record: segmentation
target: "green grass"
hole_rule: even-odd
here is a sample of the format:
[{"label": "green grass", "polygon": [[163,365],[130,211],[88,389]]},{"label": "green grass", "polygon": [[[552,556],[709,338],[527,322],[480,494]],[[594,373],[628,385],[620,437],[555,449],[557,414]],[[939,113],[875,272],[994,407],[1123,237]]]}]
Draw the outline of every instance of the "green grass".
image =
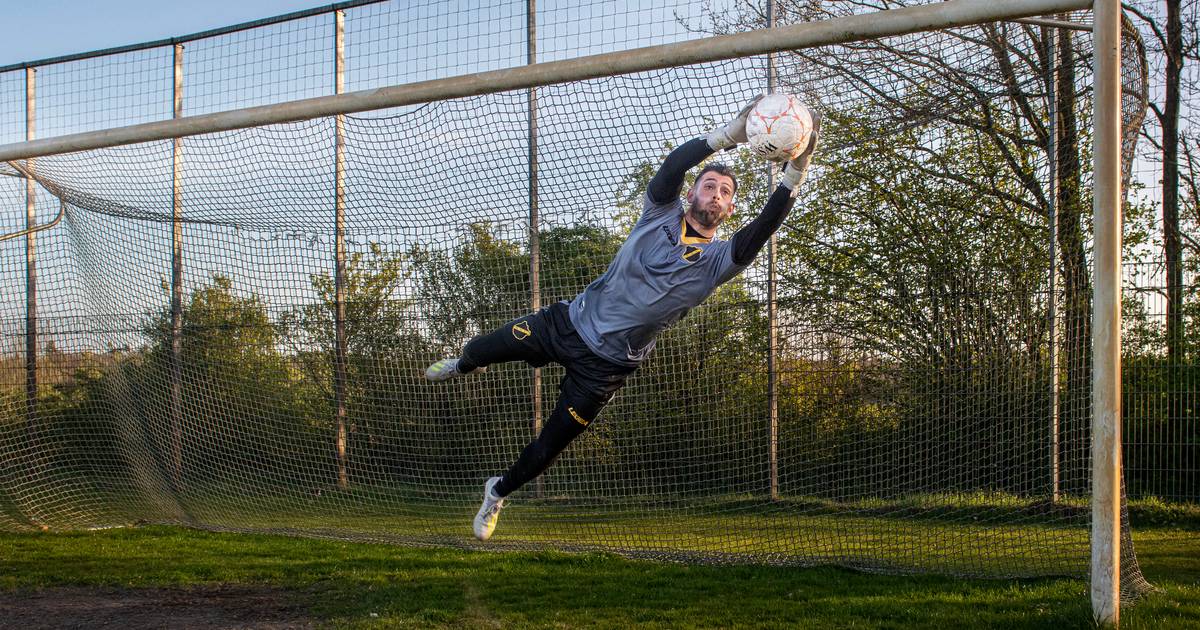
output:
[{"label": "green grass", "polygon": [[[1065,499],[1057,504],[996,493],[925,494],[850,503],[793,496],[772,503],[751,495],[706,496],[703,502],[684,495],[648,507],[636,501],[597,503],[556,496],[539,499],[527,496],[505,514],[504,524],[490,543],[482,546],[471,537],[468,524],[475,511],[474,496],[427,498],[402,487],[359,488],[318,493],[246,492],[244,488],[191,488],[177,505],[155,506],[165,516],[155,524],[199,524],[208,529],[249,533],[287,534],[399,545],[479,550],[527,551],[531,549],[620,554],[629,557],[734,563],[761,562],[789,566],[833,564],[877,571],[910,572],[963,576],[1082,577],[1088,568],[1088,508],[1084,501]],[[1135,528],[1143,525],[1198,529],[1200,507],[1152,500],[1129,503]],[[43,519],[51,531],[75,531],[91,523],[129,525],[137,522],[130,516],[85,514],[64,510],[61,522]],[[136,513],[139,501],[114,496],[100,505]]]},{"label": "green grass", "polygon": [[[963,575],[1082,575],[1087,565],[1086,514],[1066,505],[1051,512],[999,496],[952,499],[930,494],[895,502],[862,505],[794,498],[769,503],[760,497],[730,495],[716,499],[675,498],[667,510],[661,502],[654,505],[584,502],[567,499],[526,499],[505,514],[505,524],[486,548],[514,550],[547,549],[620,553],[630,556],[741,562],[766,557],[779,564],[830,564]],[[254,532],[300,534],[400,544],[479,548],[468,526],[476,508],[474,496],[438,501],[397,494],[367,493],[360,490],[307,497],[226,493],[223,498],[191,497],[157,523],[202,524],[209,528]],[[78,530],[82,524],[45,521],[51,530]],[[131,524],[133,519],[97,520],[101,524]],[[131,501],[113,501],[104,505],[132,505]]]},{"label": "green grass", "polygon": [[[417,548],[252,534],[211,533],[172,527],[154,526],[89,532],[0,534],[0,588],[8,591],[67,585],[135,588],[222,585],[271,586],[282,588],[312,615],[331,627],[558,627],[739,628],[776,627],[913,628],[939,627],[1008,628],[1088,628],[1091,622],[1085,582],[1077,579],[966,580],[933,576],[898,577],[862,574],[835,568],[804,569],[755,566],[697,566],[630,560],[606,554],[502,553],[441,548]],[[1200,626],[1200,538],[1194,530],[1149,529],[1135,533],[1138,555],[1146,576],[1161,590],[1122,611],[1122,628],[1184,628]]]}]

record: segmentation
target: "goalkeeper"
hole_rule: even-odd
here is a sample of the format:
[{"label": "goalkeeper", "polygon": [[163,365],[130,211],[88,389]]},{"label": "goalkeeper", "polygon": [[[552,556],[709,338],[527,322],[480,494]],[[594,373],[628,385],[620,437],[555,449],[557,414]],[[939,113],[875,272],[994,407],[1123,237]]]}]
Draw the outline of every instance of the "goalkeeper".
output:
[{"label": "goalkeeper", "polygon": [[804,179],[819,132],[820,118],[814,113],[813,133],[805,150],[783,168],[781,181],[758,216],[726,241],[716,237],[717,227],[733,213],[737,183],[731,170],[719,162],[705,165],[686,194],[687,208],[679,197],[686,173],[717,151],[746,142],[746,119],[758,96],[725,126],[673,149],[649,183],[641,217],[607,269],[571,301],[553,304],[469,341],[459,357],[440,360],[425,370],[426,379],[440,381],[482,371],[493,363],[521,360],[537,368],[553,361],[567,368],[557,403],[541,431],[503,475],[486,480],[482,505],[474,521],[474,534],[486,541],[494,530],[505,498],[546,470],[573,439],[582,434],[655,346],[655,337],[749,265],[792,208],[796,191]]}]

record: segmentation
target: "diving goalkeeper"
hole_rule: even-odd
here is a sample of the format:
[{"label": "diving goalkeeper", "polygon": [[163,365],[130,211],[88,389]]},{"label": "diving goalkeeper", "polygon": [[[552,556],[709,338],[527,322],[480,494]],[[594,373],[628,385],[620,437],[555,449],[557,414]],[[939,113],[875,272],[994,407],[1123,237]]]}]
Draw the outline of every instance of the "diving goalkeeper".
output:
[{"label": "diving goalkeeper", "polygon": [[494,363],[521,360],[536,368],[555,361],[566,368],[557,403],[541,431],[503,475],[486,480],[483,502],[474,520],[474,535],[482,541],[491,537],[506,497],[544,472],[575,437],[581,435],[654,348],[656,336],[708,297],[716,288],[745,269],[789,214],[797,188],[802,184],[818,138],[820,119],[815,113],[812,133],[806,149],[784,167],[780,183],[758,216],[726,241],[716,237],[717,227],[733,213],[737,183],[732,171],[720,162],[705,165],[686,194],[686,209],[680,195],[686,173],[715,152],[746,142],[746,119],[758,97],[725,126],[673,149],[648,185],[642,215],[606,271],[569,302],[555,303],[469,341],[459,357],[440,360],[427,368],[425,377],[435,382],[483,371]]}]

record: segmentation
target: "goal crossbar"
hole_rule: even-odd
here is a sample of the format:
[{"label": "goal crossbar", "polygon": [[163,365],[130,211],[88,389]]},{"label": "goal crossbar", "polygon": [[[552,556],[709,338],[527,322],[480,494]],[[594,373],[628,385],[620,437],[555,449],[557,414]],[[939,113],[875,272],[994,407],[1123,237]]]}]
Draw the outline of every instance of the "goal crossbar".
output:
[{"label": "goal crossbar", "polygon": [[81,151],[311,119],[548,85],[764,54],[778,51],[844,43],[989,22],[1046,15],[1091,8],[1092,0],[952,0],[945,2],[903,8],[681,42],[412,83],[141,124],[0,145],[0,163]]}]

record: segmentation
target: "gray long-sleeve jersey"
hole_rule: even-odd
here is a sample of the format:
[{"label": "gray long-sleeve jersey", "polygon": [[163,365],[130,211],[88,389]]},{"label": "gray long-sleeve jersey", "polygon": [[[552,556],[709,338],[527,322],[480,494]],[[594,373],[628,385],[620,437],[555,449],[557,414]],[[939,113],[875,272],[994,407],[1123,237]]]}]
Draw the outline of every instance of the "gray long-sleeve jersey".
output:
[{"label": "gray long-sleeve jersey", "polygon": [[569,314],[573,325],[589,348],[599,356],[619,365],[636,366],[652,352],[656,336],[702,302],[719,286],[743,270],[783,222],[793,205],[791,191],[783,186],[777,187],[758,217],[739,230],[730,241],[690,236],[684,221],[684,209],[679,195],[686,172],[713,153],[703,137],[682,144],[671,153],[650,183],[645,197],[642,216],[604,274],[595,280],[570,302]]},{"label": "gray long-sleeve jersey", "polygon": [[657,204],[646,195],[642,216],[604,274],[594,281],[569,303],[571,321],[588,347],[599,356],[620,365],[636,366],[652,352],[657,334],[677,321],[720,286],[746,267],[733,262],[730,242],[716,238],[709,240],[686,236],[682,202],[678,197],[665,204]]}]

